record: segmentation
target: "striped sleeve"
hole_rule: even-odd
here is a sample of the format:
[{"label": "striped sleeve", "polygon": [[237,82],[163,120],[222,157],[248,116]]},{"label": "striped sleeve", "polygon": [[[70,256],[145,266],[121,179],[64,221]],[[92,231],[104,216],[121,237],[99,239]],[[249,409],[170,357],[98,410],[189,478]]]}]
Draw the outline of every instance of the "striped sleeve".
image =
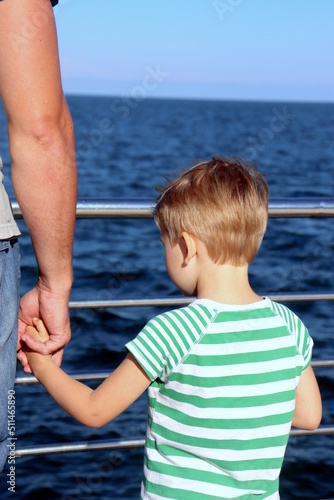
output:
[{"label": "striped sleeve", "polygon": [[187,307],[162,314],[149,321],[135,339],[126,344],[125,348],[132,354],[152,381],[158,378],[164,381],[180,362],[185,359],[193,345],[201,339],[207,328],[215,316],[215,312],[202,305],[194,303]]},{"label": "striped sleeve", "polygon": [[313,346],[313,341],[307,329],[303,323],[298,316],[285,306],[272,301],[272,305],[275,311],[284,321],[295,339],[298,352],[302,355],[304,361],[302,369],[302,372],[304,372],[311,362]]}]

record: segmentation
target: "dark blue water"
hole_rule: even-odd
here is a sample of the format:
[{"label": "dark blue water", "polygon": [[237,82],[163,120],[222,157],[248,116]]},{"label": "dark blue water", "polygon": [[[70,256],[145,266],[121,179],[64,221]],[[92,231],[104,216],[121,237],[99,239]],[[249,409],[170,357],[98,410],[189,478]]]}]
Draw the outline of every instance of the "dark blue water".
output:
[{"label": "dark blue water", "polygon": [[[164,175],[171,176],[181,167],[190,167],[193,160],[209,158],[212,154],[239,155],[253,161],[266,173],[272,197],[332,197],[334,193],[334,105],[318,104],[225,102],[170,100],[127,100],[108,98],[68,97],[75,126],[79,176],[79,197],[156,197],[155,186],[164,182]],[[76,226],[74,250],[74,283],[71,299],[112,299],[180,296],[164,270],[164,258],[158,232],[151,219],[143,220],[78,220]],[[50,455],[16,459],[16,494],[18,499],[77,499],[138,499],[142,469],[142,449]],[[286,292],[333,292],[334,219],[271,219],[261,250],[250,271],[252,285],[258,293],[268,295]],[[144,438],[146,422],[146,400],[145,395],[125,413],[103,428],[96,430],[83,427],[65,414],[39,386],[17,386],[17,448],[75,441]],[[71,311],[73,337],[65,352],[63,366],[68,372],[111,371],[124,357],[123,345],[136,334],[149,318],[161,311],[153,308]],[[334,499],[334,446],[333,436],[291,438],[281,476],[281,499]],[[315,342],[314,359],[334,359],[334,331],[333,304],[329,302],[289,304],[307,325]],[[318,369],[316,373],[322,393],[324,406],[323,425],[334,424],[334,369]],[[21,241],[22,263],[22,293],[34,284],[36,276],[35,262],[24,224],[20,222],[23,234]],[[10,186],[9,163],[4,114],[1,110],[1,152],[4,157],[6,180]],[[2,484],[0,498],[10,498]]]}]

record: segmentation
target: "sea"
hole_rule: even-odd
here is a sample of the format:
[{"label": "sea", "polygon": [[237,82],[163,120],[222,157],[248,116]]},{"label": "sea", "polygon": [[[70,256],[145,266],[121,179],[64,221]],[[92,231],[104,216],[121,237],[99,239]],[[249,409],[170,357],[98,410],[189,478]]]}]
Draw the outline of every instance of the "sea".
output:
[{"label": "sea", "polygon": [[[155,199],[158,185],[199,160],[209,159],[213,155],[238,156],[253,162],[266,174],[271,200],[279,198],[329,198],[334,196],[334,103],[252,102],[170,99],[151,99],[143,95],[103,97],[68,95],[67,99],[74,122],[78,165],[78,198]],[[180,293],[171,282],[165,270],[163,248],[159,240],[159,232],[151,218],[143,219],[79,219],[76,224],[73,261],[74,279],[71,300],[106,300],[181,297]],[[53,454],[15,458],[15,493],[8,490],[8,468],[2,475],[0,499],[15,498],[22,500],[132,500],[139,499],[143,462],[143,448]],[[257,293],[268,296],[302,293],[333,293],[334,241],[334,218],[270,218],[263,244],[255,261],[250,268],[250,281]],[[15,387],[16,407],[16,449],[71,443],[145,438],[147,401],[145,394],[116,420],[100,429],[87,428],[76,422],[57,406],[40,385],[19,385]],[[66,347],[62,366],[68,373],[111,372],[125,356],[124,344],[135,336],[151,317],[163,311],[162,307],[143,307],[71,310],[72,339]],[[334,499],[334,435],[290,437],[280,479],[281,499]],[[287,303],[302,319],[314,340],[313,360],[334,359],[334,326],[333,303],[329,301]],[[334,368],[317,368],[316,373],[323,399],[323,426],[334,426]],[[22,235],[20,239],[22,271],[21,294],[35,285],[36,263],[24,221],[19,220]],[[4,162],[5,180],[10,196],[14,197],[10,177],[10,166],[5,115],[0,109],[0,149]],[[23,376],[22,369],[18,366],[17,375]],[[98,382],[87,382],[95,388]]]}]

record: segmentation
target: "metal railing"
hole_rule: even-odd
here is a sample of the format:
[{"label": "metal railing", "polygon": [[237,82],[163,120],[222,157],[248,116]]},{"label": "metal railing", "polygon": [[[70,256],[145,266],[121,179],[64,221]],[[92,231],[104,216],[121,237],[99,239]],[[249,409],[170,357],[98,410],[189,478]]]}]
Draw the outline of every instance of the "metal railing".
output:
[{"label": "metal railing", "polygon": [[[154,202],[151,198],[139,199],[78,199],[77,206],[77,219],[104,218],[116,219],[131,218],[152,218]],[[293,199],[288,198],[284,199],[272,199],[269,204],[269,218],[285,218],[334,217],[334,198],[323,199],[317,198]],[[26,447],[16,450],[16,457],[35,455],[103,450],[121,448],[136,448],[144,446],[144,440],[119,440],[97,441],[78,443],[71,443],[43,446]],[[69,305],[70,309],[99,308],[148,307],[160,307],[181,306],[189,304],[192,299],[183,297],[168,298],[112,300],[100,301],[93,300],[79,301],[72,301]],[[306,294],[296,293],[270,296],[272,300],[279,302],[297,302],[334,301],[334,294]],[[308,431],[297,429],[291,430],[290,436],[323,435],[334,435],[334,426],[323,426],[313,431]],[[76,379],[81,381],[94,380],[103,380],[110,375],[105,372],[70,374]],[[34,376],[29,375],[17,377],[15,383],[19,385],[27,385],[39,383]],[[311,363],[314,368],[323,368],[334,367],[334,359],[328,360],[316,360]],[[11,200],[13,210],[15,218],[23,218],[16,200]]]},{"label": "metal railing", "polygon": [[[145,444],[145,439],[138,439],[136,440],[117,440],[95,441],[76,443],[66,443],[54,445],[47,445],[23,448],[16,451],[16,457],[21,457],[25,456],[66,453],[75,452],[108,450],[121,448],[125,449],[136,448],[143,448]],[[322,426],[314,431],[307,431],[296,429],[291,430],[290,435],[291,436],[324,435],[334,435],[334,427]]]},{"label": "metal railing", "polygon": [[[77,218],[81,219],[86,218],[151,218],[154,205],[154,200],[150,198],[108,199],[100,198],[102,199],[78,199],[77,206]],[[302,198],[298,199],[287,198],[283,199],[272,199],[269,203],[269,218],[289,218],[330,217],[334,217],[334,198],[328,198],[324,199],[316,198]],[[15,218],[23,218],[16,200],[12,199],[11,202]]]}]

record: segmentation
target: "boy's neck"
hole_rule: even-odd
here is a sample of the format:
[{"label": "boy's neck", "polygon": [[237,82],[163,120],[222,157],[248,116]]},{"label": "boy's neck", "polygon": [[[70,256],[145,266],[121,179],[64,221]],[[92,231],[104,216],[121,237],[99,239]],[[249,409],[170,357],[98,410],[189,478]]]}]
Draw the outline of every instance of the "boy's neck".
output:
[{"label": "boy's neck", "polygon": [[262,298],[254,292],[250,286],[248,276],[248,265],[240,267],[225,264],[219,265],[211,262],[203,268],[203,272],[200,273],[197,285],[197,297],[209,299],[223,304],[244,305],[260,301]]}]

